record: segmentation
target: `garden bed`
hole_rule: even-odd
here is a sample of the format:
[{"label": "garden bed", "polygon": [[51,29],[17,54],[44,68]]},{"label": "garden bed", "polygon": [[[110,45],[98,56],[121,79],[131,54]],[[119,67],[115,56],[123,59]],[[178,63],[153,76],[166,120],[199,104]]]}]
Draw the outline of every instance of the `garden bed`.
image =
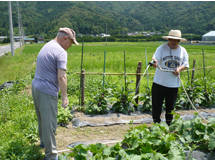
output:
[{"label": "garden bed", "polygon": [[[153,123],[151,113],[148,113],[134,112],[128,115],[127,115],[120,113],[112,113],[101,115],[88,115],[81,112],[76,112],[76,111],[72,113],[74,117],[72,123],[74,128],[88,126],[99,126],[114,125],[125,124],[130,123],[131,120],[133,124],[141,124],[145,123],[148,124]],[[182,119],[185,120],[194,118],[194,113],[197,111],[193,110],[180,110],[175,112],[181,116],[182,116]],[[205,118],[211,117],[215,117],[215,108],[210,108],[212,109],[198,109],[198,110],[202,115]],[[165,122],[165,112],[163,112],[161,116],[161,121]]]},{"label": "garden bed", "polygon": [[[114,146],[117,142],[121,142],[124,138],[124,136],[127,132],[130,129],[131,125],[126,125],[132,121],[132,126],[134,127],[144,123],[149,127],[153,126],[152,125],[151,113],[143,113],[135,112],[130,115],[126,115],[119,113],[111,113],[104,115],[88,115],[74,110],[73,114],[73,121],[69,124],[67,129],[62,127],[58,128],[56,137],[58,145],[58,150],[62,150],[67,149],[71,147],[74,147],[80,144],[93,144],[100,143],[105,144],[109,146]],[[214,159],[214,154],[209,152],[205,152],[196,150],[192,152],[192,157],[198,160],[210,160]],[[175,112],[181,116],[183,120],[195,118],[194,117],[195,110],[179,110]],[[215,107],[210,109],[198,109],[204,118],[215,117]],[[165,120],[164,116],[165,112],[163,112],[161,117],[163,122]],[[189,157],[189,151],[185,151],[186,156]],[[149,122],[142,122],[147,119]]]}]

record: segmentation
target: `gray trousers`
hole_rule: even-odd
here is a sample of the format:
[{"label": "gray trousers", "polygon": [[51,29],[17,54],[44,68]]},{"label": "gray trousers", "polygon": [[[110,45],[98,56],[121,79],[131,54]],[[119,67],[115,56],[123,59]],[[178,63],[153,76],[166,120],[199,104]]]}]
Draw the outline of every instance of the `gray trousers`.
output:
[{"label": "gray trousers", "polygon": [[57,128],[57,122],[58,102],[58,98],[54,96],[49,95],[39,91],[32,85],[32,94],[34,102],[35,108],[36,113],[38,121],[39,135],[41,142],[45,147],[45,151],[46,159],[50,160],[54,159],[58,157],[56,141],[55,137],[55,133]]}]

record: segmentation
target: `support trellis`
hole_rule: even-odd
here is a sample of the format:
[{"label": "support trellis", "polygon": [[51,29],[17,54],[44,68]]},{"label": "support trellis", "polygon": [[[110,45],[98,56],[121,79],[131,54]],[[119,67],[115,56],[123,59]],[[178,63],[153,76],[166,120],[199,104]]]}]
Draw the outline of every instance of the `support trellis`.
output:
[{"label": "support trellis", "polygon": [[[126,88],[126,81],[127,75],[136,75],[136,87],[137,89],[137,84],[139,83],[141,75],[143,75],[143,73],[141,73],[142,63],[140,60],[137,65],[137,69],[136,73],[126,73],[126,55],[124,50],[124,73],[105,73],[106,61],[106,49],[104,52],[104,64],[103,73],[85,73],[85,70],[83,69],[83,55],[84,41],[82,44],[82,49],[81,64],[81,73],[77,73],[75,74],[80,74],[80,94],[79,105],[84,106],[84,102],[85,96],[84,97],[85,89],[85,75],[103,75],[103,88],[104,90],[105,80],[105,76],[108,75],[124,75],[125,85]],[[205,88],[206,91],[206,80],[205,69],[211,68],[215,68],[215,66],[207,67],[205,67],[204,56],[204,50],[202,50],[203,56],[203,68],[197,68],[195,69],[195,58],[193,61],[193,69],[188,70],[188,69],[181,72],[187,72],[188,76],[188,82],[189,80],[189,71],[192,71],[191,84],[193,83],[194,75],[195,70],[201,70],[204,69]],[[153,75],[156,73],[148,73],[148,70],[147,73],[144,75],[147,75],[147,82],[149,88],[148,75]],[[147,64],[147,52],[145,48],[146,66]],[[138,88],[135,92],[135,95],[139,94],[139,87]],[[138,98],[136,98],[135,101],[138,105]]]}]

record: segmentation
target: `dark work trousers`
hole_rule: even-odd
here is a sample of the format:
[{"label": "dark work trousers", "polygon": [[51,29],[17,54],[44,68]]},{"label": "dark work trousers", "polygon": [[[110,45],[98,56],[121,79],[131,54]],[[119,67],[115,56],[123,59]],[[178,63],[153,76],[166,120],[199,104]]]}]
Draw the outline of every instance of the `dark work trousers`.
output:
[{"label": "dark work trousers", "polygon": [[166,120],[166,122],[169,126],[173,118],[173,116],[171,113],[172,110],[174,110],[174,106],[176,101],[178,92],[178,88],[171,88],[159,85],[155,83],[153,83],[152,88],[152,115],[154,123],[160,123],[161,121],[160,117],[162,112],[162,107],[164,99],[165,99],[166,112],[165,116]]}]

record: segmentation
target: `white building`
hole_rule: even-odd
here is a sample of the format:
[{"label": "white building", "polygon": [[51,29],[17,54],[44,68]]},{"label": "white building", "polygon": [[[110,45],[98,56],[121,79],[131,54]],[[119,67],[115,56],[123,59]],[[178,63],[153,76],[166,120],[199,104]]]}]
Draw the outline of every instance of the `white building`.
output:
[{"label": "white building", "polygon": [[150,35],[155,35],[155,32],[149,32]]},{"label": "white building", "polygon": [[143,35],[146,36],[147,32],[142,32]]},{"label": "white building", "polygon": [[103,33],[102,33],[99,35],[103,38],[104,37],[109,37],[110,35]]},{"label": "white building", "polygon": [[127,33],[128,36],[133,36],[135,34],[131,33]]},{"label": "white building", "polygon": [[211,31],[207,33],[202,36],[202,41],[215,41],[215,31]]},{"label": "white building", "polygon": [[8,37],[6,36],[0,36],[0,41],[2,41],[6,38]]}]

